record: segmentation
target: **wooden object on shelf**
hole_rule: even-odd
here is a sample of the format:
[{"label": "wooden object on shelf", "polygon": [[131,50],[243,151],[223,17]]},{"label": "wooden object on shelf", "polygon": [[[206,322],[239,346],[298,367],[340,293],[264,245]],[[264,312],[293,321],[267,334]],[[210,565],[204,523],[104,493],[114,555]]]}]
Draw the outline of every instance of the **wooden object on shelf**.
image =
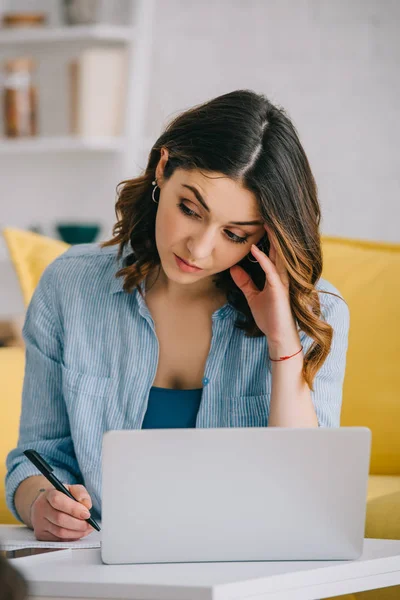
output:
[{"label": "wooden object on shelf", "polygon": [[3,27],[8,28],[13,28],[28,27],[28,28],[41,26],[45,25],[47,21],[47,17],[45,13],[36,13],[22,12],[20,13],[7,13],[3,14],[2,21]]},{"label": "wooden object on shelf", "polygon": [[35,68],[35,63],[33,59],[25,57],[20,57],[14,59],[8,60],[5,64],[4,95],[4,132],[6,137],[34,136],[37,132],[37,91],[33,81],[33,72]]},{"label": "wooden object on shelf", "polygon": [[92,47],[82,51],[79,57],[70,63],[69,68],[70,96],[70,130],[72,134],[80,136],[120,136],[123,132],[123,117],[125,110],[126,82],[127,78],[127,58],[125,48]]}]

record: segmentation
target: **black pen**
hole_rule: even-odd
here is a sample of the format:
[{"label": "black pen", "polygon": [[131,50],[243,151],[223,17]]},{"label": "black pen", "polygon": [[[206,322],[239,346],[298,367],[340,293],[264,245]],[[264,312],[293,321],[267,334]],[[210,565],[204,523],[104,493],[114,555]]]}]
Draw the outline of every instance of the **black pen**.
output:
[{"label": "black pen", "polygon": [[[69,491],[59,480],[53,473],[53,469],[48,464],[35,450],[31,449],[24,451],[24,455],[34,464],[50,483],[59,491],[63,493],[73,500],[78,501],[72,495]],[[85,519],[92,527],[98,531],[100,531],[100,527],[92,517]]]}]

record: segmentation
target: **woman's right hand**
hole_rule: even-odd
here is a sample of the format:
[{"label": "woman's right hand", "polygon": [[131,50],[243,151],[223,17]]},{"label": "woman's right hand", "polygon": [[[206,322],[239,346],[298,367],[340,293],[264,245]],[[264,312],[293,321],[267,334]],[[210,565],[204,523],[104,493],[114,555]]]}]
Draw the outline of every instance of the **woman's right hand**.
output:
[{"label": "woman's right hand", "polygon": [[84,486],[80,485],[71,485],[63,484],[77,500],[75,501],[53,488],[47,489],[39,494],[32,504],[30,511],[30,520],[37,540],[50,541],[77,541],[95,530],[86,521],[90,516],[88,509],[92,508],[92,503],[89,494]]}]

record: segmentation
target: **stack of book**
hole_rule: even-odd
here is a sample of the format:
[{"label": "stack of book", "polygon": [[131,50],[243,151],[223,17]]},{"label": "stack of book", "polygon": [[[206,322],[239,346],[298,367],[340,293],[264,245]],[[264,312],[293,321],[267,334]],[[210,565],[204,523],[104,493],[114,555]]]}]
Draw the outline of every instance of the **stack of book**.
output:
[{"label": "stack of book", "polygon": [[84,50],[69,66],[70,90],[70,129],[72,134],[82,136],[119,136],[123,134],[127,75],[127,57],[125,48],[92,47]]}]

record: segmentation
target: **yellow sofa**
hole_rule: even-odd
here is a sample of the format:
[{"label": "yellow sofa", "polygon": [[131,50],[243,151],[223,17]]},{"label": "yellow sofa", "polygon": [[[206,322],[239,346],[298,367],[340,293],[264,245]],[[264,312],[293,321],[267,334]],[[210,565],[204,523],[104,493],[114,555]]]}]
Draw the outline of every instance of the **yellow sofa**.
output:
[{"label": "yellow sofa", "polygon": [[[0,348],[0,400],[1,404],[0,433],[0,523],[17,523],[7,508],[5,503],[4,482],[6,471],[5,460],[8,453],[17,443],[23,378],[24,372],[24,349],[17,347],[10,348]],[[58,240],[53,240],[34,233],[6,228],[2,231],[19,281],[25,306],[28,305],[35,288],[45,267],[70,246]]]},{"label": "yellow sofa", "polygon": [[[399,433],[400,413],[399,391],[400,387],[400,370],[398,366],[400,355],[399,325],[400,321],[400,245],[334,238],[325,236],[323,240],[324,270],[322,275],[334,284],[344,296],[350,308],[350,329],[341,418],[341,426],[368,426],[372,432],[372,450],[370,468],[365,536],[369,538],[400,539],[400,437]],[[400,585],[389,588],[343,596],[340,600],[395,600],[400,598]]]},{"label": "yellow sofa", "polygon": [[[398,400],[400,387],[400,339],[398,328],[400,321],[400,245],[336,238],[324,236],[322,240],[324,260],[323,276],[337,287],[349,305],[351,319],[346,374],[344,384],[341,426],[368,426],[372,431],[372,446],[365,537],[400,539],[400,404]],[[3,404],[0,431],[0,522],[15,522],[5,506],[4,495],[5,458],[7,453],[16,444],[24,360],[23,351],[18,348],[2,348],[0,352],[0,397]],[[44,268],[69,246],[63,243],[48,239],[33,233],[8,229],[3,232],[23,290],[24,299],[27,304]],[[379,600],[400,598],[400,586],[340,597],[344,600]]]},{"label": "yellow sofa", "polygon": [[24,352],[22,348],[18,347],[0,348],[0,400],[1,406],[0,429],[0,524],[17,522],[8,510],[5,503],[4,482],[6,471],[5,461],[7,453],[17,444],[23,376],[24,372]]}]

